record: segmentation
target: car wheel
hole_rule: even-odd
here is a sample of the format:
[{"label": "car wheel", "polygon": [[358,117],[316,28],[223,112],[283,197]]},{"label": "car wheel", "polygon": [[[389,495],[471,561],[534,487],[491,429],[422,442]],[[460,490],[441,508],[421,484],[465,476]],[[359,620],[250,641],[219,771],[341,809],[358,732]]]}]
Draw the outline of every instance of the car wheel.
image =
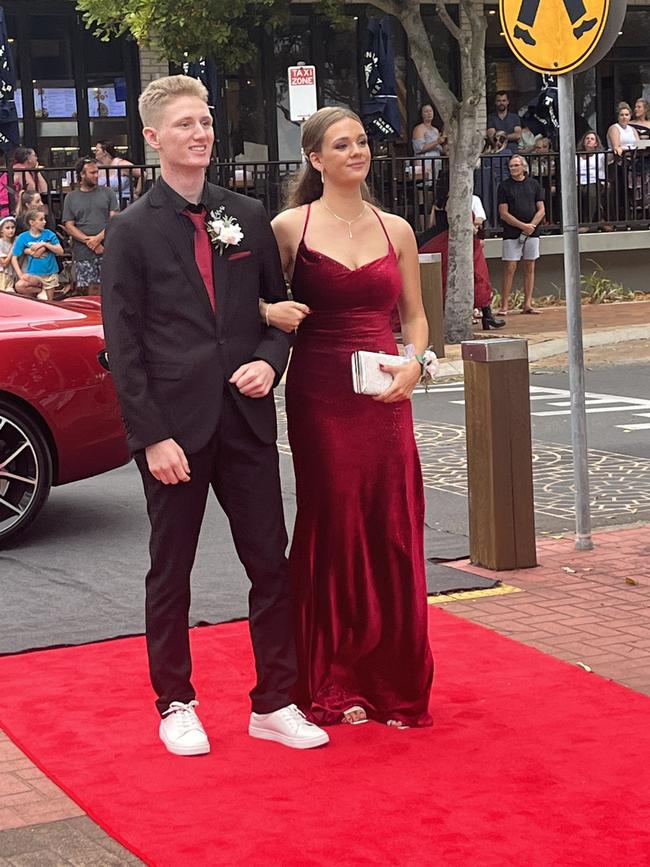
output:
[{"label": "car wheel", "polygon": [[28,528],[39,514],[48,496],[52,481],[52,460],[46,440],[38,426],[22,410],[0,399],[0,547]]}]

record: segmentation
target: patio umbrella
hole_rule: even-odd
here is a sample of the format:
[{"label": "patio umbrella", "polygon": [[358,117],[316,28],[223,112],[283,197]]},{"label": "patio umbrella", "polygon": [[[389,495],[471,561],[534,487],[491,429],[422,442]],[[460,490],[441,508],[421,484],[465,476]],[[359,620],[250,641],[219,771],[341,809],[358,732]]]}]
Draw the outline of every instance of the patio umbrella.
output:
[{"label": "patio umbrella", "polygon": [[396,88],[394,52],[392,47],[389,15],[381,19],[371,19],[368,24],[368,47],[364,56],[365,99],[362,105],[362,115],[368,135],[377,140],[385,140],[397,138],[401,133],[401,120]]},{"label": "patio umbrella", "polygon": [[0,150],[5,153],[12,150],[20,144],[18,120],[14,96],[16,80],[6,26],[4,9],[0,6]]}]

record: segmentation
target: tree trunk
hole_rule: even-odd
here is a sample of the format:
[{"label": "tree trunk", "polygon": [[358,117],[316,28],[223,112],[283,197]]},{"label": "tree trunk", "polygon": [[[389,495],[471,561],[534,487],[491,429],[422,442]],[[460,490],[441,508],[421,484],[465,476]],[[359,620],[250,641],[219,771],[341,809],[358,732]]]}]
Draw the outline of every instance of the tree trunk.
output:
[{"label": "tree trunk", "polygon": [[476,106],[465,101],[459,105],[459,111],[450,125],[449,146],[450,191],[447,206],[449,229],[449,249],[445,313],[445,338],[448,343],[454,343],[473,338],[472,317],[474,290],[473,233],[471,204],[474,184],[474,172],[477,155],[480,151]]}]

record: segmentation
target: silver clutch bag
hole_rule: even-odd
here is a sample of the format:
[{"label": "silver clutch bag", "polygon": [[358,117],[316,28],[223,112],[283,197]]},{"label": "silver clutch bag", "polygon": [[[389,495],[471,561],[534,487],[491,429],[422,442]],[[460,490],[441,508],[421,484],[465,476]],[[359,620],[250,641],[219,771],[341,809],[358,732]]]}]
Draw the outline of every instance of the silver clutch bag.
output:
[{"label": "silver clutch bag", "polygon": [[393,380],[391,374],[380,369],[381,364],[396,366],[408,363],[413,360],[402,356],[378,352],[362,351],[355,351],[351,357],[353,389],[355,393],[374,396],[381,394],[389,388]]}]

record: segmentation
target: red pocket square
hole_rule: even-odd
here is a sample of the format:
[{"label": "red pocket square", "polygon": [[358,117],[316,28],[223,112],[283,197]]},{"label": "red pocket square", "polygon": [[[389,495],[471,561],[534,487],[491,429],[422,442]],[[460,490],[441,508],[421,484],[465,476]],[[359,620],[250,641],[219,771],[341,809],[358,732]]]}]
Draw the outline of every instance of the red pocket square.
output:
[{"label": "red pocket square", "polygon": [[248,250],[249,251],[244,251],[236,252],[228,256],[228,261],[232,261],[246,257],[252,256],[252,251]]}]

